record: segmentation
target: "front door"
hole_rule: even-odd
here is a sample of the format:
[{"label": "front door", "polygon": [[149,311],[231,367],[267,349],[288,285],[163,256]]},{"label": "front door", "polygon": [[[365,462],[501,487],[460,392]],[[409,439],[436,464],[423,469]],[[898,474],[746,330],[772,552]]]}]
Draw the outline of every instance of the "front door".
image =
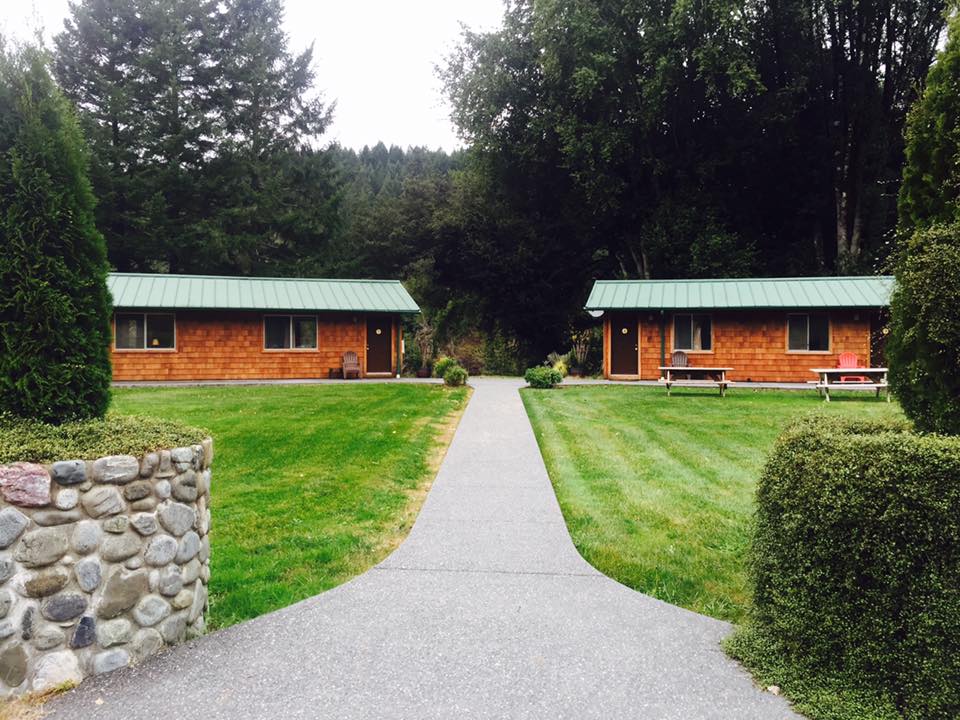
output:
[{"label": "front door", "polygon": [[367,320],[367,373],[391,373],[391,332],[392,322],[389,316],[370,316]]},{"label": "front door", "polygon": [[610,319],[611,343],[611,375],[617,375],[638,376],[638,324],[636,314],[613,314]]}]

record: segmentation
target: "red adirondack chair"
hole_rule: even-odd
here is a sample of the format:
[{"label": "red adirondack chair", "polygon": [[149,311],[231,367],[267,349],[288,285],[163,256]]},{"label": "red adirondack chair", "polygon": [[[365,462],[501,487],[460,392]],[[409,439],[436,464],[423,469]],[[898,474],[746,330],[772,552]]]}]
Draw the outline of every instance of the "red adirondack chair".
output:
[{"label": "red adirondack chair", "polygon": [[[839,355],[838,360],[837,367],[842,369],[849,368],[855,369],[860,367],[858,357],[855,353],[849,352],[844,352]],[[869,382],[870,378],[860,375],[840,375],[840,382]]]}]

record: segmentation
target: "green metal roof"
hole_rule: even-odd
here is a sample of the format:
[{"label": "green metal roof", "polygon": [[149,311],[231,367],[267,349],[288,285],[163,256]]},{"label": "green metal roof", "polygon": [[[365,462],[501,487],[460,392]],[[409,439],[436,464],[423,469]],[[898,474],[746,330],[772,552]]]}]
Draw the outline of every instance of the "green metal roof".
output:
[{"label": "green metal roof", "polygon": [[412,313],[419,312],[419,307],[400,282],[393,280],[344,280],[301,278],[273,278],[126,273],[110,273],[108,283],[114,306],[120,308],[167,309],[211,309],[289,311],[350,311]]},{"label": "green metal roof", "polygon": [[829,277],[687,280],[634,280],[596,281],[585,306],[586,310],[627,309],[656,310],[667,309],[802,308],[878,308],[888,305],[894,282],[893,276],[863,276],[859,277]]}]

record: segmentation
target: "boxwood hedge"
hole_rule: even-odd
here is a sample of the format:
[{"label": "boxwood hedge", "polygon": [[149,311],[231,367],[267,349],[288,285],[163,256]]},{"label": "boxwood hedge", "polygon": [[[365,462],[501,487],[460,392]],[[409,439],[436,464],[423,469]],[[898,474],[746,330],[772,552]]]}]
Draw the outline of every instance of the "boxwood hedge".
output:
[{"label": "boxwood hedge", "polygon": [[814,417],[798,421],[782,434],[762,474],[757,493],[758,508],[751,563],[755,587],[755,623],[791,655],[812,666],[842,671],[888,696],[905,718],[960,718],[960,438],[913,434],[906,425]]}]

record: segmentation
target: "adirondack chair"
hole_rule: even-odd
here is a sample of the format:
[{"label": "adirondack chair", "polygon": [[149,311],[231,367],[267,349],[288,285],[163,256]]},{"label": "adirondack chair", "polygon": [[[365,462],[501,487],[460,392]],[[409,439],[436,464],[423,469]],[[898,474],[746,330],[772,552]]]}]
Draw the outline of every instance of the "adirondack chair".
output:
[{"label": "adirondack chair", "polygon": [[[677,350],[672,353],[670,364],[674,367],[689,367],[689,360],[687,355],[684,351]],[[690,379],[691,375],[685,375],[686,379]],[[684,376],[678,374],[674,375],[679,378]]]},{"label": "adirondack chair", "polygon": [[357,353],[352,351],[348,351],[343,354],[342,362],[344,379],[359,379],[360,375],[360,366]]},{"label": "adirondack chair", "polygon": [[[837,367],[842,369],[847,368],[855,369],[860,367],[858,357],[855,353],[849,352],[843,352],[838,358],[838,362]],[[840,375],[840,382],[869,382],[869,378],[861,375]]]}]

